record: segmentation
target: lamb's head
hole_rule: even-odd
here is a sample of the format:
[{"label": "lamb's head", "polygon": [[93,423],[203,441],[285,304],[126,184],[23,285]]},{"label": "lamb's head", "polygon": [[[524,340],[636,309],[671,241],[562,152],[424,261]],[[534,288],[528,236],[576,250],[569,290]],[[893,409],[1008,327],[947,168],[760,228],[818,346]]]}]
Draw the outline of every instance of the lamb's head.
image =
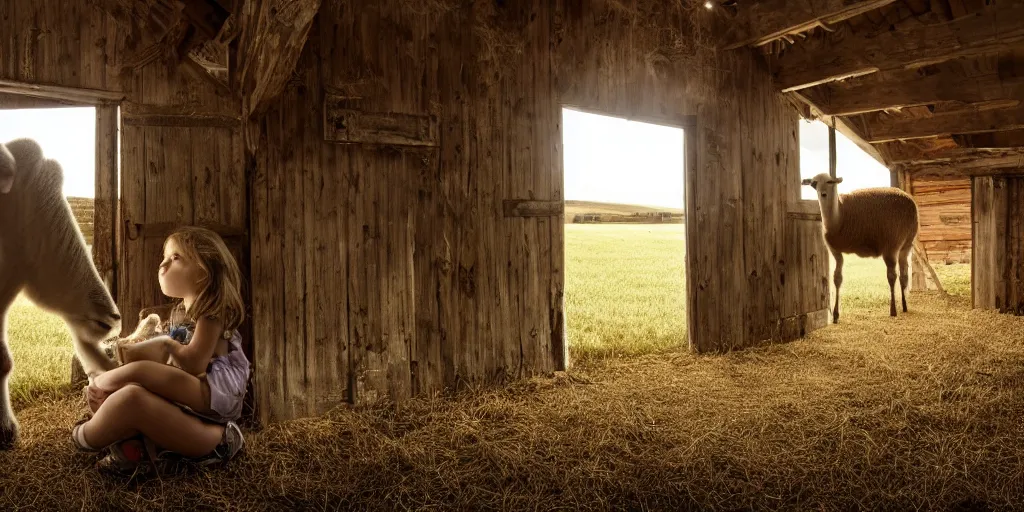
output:
[{"label": "lamb's head", "polygon": [[99,276],[71,210],[63,194],[63,171],[56,161],[44,157],[41,147],[31,139],[17,139],[0,146],[0,228],[0,245],[3,249],[5,280],[22,287],[27,296],[42,307],[60,315],[69,326],[75,339],[92,345],[120,331],[121,316],[112,298]]},{"label": "lamb's head", "polygon": [[817,194],[820,199],[828,200],[838,196],[837,187],[844,179],[840,177],[834,178],[828,173],[820,173],[811,178],[802,180],[802,184],[809,186],[816,190]]}]

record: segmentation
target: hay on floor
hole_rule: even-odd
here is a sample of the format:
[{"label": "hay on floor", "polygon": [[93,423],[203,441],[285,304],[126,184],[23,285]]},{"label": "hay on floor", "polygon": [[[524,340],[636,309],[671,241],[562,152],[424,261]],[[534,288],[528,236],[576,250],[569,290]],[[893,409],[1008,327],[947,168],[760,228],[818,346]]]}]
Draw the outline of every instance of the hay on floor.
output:
[{"label": "hay on floor", "polygon": [[1024,391],[1024,322],[1022,318],[970,310],[936,296],[916,294],[909,313],[890,320],[886,304],[845,311],[843,323],[816,332],[805,340],[727,355],[705,357],[675,353],[593,363],[552,379],[535,379],[501,390],[467,393],[452,399],[418,399],[400,408],[383,405],[358,411],[338,410],[323,418],[295,421],[248,433],[248,450],[228,468],[129,483],[95,474],[89,457],[72,452],[67,433],[80,410],[72,398],[19,410],[25,436],[16,451],[0,454],[0,509],[81,510],[230,508],[248,510],[315,509],[499,509],[570,508],[579,510],[721,508],[930,509],[1004,507],[1024,501]]}]

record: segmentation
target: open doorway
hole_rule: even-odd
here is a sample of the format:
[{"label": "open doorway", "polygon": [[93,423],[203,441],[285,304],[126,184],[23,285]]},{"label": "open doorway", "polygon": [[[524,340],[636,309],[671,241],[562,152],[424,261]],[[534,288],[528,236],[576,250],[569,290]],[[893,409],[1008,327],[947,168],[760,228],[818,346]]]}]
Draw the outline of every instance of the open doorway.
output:
[{"label": "open doorway", "polygon": [[685,162],[684,133],[681,127],[632,121],[568,108],[562,109],[563,129],[565,217],[565,321],[569,361],[636,355],[687,346],[685,239]]},{"label": "open doorway", "polygon": [[[904,189],[913,196],[919,210],[918,246],[923,249],[922,257],[935,272],[942,287],[952,295],[970,302],[970,253],[971,234],[970,211],[970,185],[968,179],[924,178],[909,176],[905,178]],[[864,188],[892,186],[892,178],[889,169],[873,158],[845,136],[836,131],[836,175],[844,179],[837,189],[841,194]],[[885,265],[881,258],[862,258],[849,254],[844,256],[843,302],[871,304],[875,309],[889,303],[889,291],[885,276]],[[801,120],[800,125],[800,144],[801,180],[829,170],[829,127],[820,121]],[[912,288],[935,290],[937,285],[916,255],[912,257],[912,278],[918,282]],[[816,200],[816,195],[810,187],[801,186],[801,199]],[[836,264],[830,256],[829,285],[833,299],[835,292],[831,274]]]},{"label": "open doorway", "polygon": [[[0,143],[19,138],[31,138],[39,143],[46,157],[54,159],[60,163],[64,175],[63,192],[70,205],[87,244],[91,247],[94,242],[97,150],[96,138],[97,124],[97,108],[90,106],[74,107],[32,108],[0,108]],[[16,366],[11,375],[10,386],[11,398],[15,408],[24,403],[55,398],[66,393],[69,382],[69,363],[72,359],[74,351],[68,330],[64,322],[56,315],[40,309],[23,296],[18,296],[9,313],[8,339]]]}]

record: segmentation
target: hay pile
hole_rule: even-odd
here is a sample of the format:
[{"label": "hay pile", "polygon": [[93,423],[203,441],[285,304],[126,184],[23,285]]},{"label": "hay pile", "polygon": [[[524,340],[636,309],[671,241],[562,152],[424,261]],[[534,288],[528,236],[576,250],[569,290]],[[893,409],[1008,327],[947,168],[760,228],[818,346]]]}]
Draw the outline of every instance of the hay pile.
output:
[{"label": "hay pile", "polygon": [[248,510],[337,509],[546,509],[566,507],[579,510],[723,508],[930,509],[1005,507],[1024,500],[1024,318],[969,311],[935,296],[914,295],[912,312],[891,321],[885,304],[844,311],[844,323],[814,334],[807,340],[712,358],[672,353],[596,363],[557,378],[526,381],[504,390],[466,393],[451,400],[417,400],[401,408],[380,406],[360,411],[337,411],[324,418],[291,422],[250,434],[247,452],[227,469],[132,483],[99,476],[88,468],[92,458],[73,453],[66,438],[79,409],[71,398],[20,410],[25,436],[17,451],[0,454],[0,509],[87,510],[227,508]]}]

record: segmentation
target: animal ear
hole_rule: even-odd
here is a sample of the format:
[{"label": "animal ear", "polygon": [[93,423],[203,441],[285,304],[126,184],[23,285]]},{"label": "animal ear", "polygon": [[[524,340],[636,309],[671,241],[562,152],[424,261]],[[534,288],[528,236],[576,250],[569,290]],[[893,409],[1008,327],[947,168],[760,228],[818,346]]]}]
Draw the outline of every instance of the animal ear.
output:
[{"label": "animal ear", "polygon": [[835,178],[831,181],[836,184],[842,183],[843,179],[844,178],[840,177],[839,178]]},{"label": "animal ear", "polygon": [[14,183],[15,175],[16,161],[11,153],[4,144],[0,144],[0,194],[6,194],[10,192]]},{"label": "animal ear", "polygon": [[812,184],[812,180],[810,179],[803,179],[802,181],[802,185],[811,186]]}]

